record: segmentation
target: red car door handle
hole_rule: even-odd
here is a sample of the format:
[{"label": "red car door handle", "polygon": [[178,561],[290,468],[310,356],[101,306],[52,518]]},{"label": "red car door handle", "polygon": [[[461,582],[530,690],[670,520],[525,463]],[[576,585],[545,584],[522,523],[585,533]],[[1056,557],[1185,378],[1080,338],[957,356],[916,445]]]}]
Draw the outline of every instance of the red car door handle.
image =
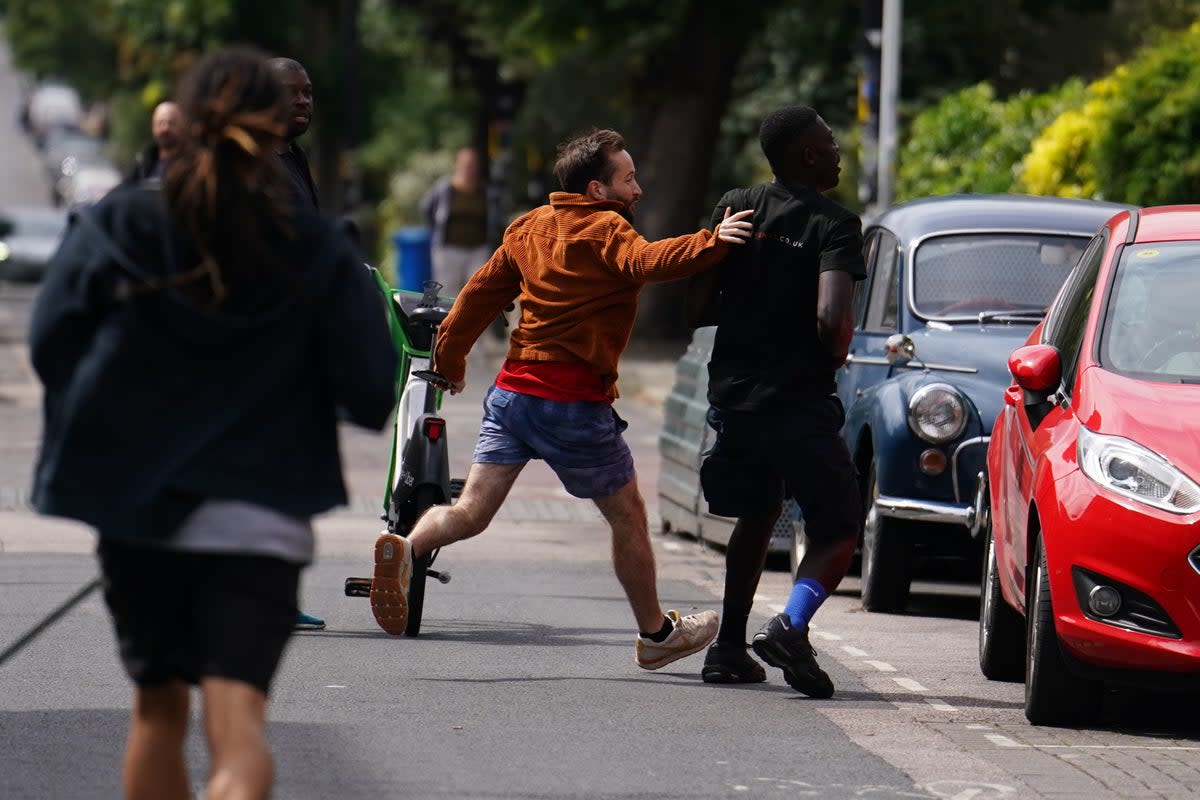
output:
[{"label": "red car door handle", "polygon": [[1024,397],[1022,389],[1018,386],[1010,386],[1005,391],[1004,399],[1006,404],[1015,407],[1022,405]]}]

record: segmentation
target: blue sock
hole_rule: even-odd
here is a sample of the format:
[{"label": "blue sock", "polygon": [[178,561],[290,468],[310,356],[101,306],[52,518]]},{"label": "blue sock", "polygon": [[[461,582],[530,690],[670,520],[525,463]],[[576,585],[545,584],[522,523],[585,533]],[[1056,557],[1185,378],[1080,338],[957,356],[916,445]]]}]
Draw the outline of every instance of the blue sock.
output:
[{"label": "blue sock", "polygon": [[789,598],[783,612],[789,617],[793,626],[798,629],[806,628],[809,622],[826,599],[828,594],[824,587],[816,580],[805,578],[795,582]]}]

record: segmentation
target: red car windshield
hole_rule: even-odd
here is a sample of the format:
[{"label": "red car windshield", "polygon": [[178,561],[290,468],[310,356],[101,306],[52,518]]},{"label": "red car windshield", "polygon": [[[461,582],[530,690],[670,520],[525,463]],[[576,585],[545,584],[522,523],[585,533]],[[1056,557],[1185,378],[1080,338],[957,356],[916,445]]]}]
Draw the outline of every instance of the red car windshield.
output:
[{"label": "red car windshield", "polygon": [[1113,371],[1134,374],[1147,379],[1171,382],[1200,380],[1200,314],[1197,310],[1197,299],[1200,295],[1200,242],[1172,242],[1127,246],[1121,256],[1100,335],[1100,363]]}]

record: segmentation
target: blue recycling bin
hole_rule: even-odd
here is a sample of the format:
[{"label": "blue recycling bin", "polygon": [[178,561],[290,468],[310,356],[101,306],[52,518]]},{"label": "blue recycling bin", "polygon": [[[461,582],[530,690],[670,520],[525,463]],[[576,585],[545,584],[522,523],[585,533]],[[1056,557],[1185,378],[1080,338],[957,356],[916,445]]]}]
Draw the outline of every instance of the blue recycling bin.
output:
[{"label": "blue recycling bin", "polygon": [[431,233],[424,227],[405,227],[394,233],[391,239],[396,250],[397,264],[396,273],[400,289],[415,291],[422,291],[424,283],[431,279],[432,271],[431,244]]}]

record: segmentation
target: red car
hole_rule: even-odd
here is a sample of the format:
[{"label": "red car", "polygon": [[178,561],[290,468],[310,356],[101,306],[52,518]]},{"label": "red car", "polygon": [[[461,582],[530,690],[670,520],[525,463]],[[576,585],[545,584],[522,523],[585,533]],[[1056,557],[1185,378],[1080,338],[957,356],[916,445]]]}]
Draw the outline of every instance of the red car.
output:
[{"label": "red car", "polygon": [[1008,389],[987,451],[987,488],[981,492],[986,533],[979,648],[981,670],[989,679],[1025,681],[1025,713],[1033,724],[1068,725],[1097,719],[1106,683],[1200,690],[1200,209],[1199,205],[1148,208],[1117,213],[1100,229],[1065,282],[1043,322],[1008,360],[1014,382]]}]

